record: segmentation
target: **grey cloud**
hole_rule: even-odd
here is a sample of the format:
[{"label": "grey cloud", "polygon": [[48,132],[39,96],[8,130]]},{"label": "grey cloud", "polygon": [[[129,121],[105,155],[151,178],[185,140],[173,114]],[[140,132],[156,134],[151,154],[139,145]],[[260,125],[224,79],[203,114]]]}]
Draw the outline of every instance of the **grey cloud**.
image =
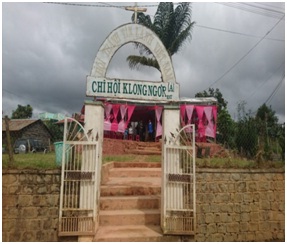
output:
[{"label": "grey cloud", "polygon": [[[20,104],[31,104],[35,112],[62,112],[66,114],[71,114],[80,110],[85,98],[85,92],[86,76],[89,75],[98,49],[110,32],[120,25],[130,22],[132,13],[120,9],[112,8],[79,7],[57,4],[35,3],[2,3],[2,86],[3,90],[2,103],[2,111],[8,114]],[[241,57],[261,39],[203,28],[194,26],[192,40],[184,46],[180,52],[172,57],[175,73],[181,88],[181,96],[192,97],[197,93],[207,88],[223,74]],[[220,89],[228,103],[228,107],[232,117],[236,112],[237,103],[242,100],[247,100],[247,109],[256,110],[270,95],[280,80],[283,70],[279,68],[285,59],[285,42],[266,40],[261,42],[246,58],[213,86]],[[278,19],[254,14],[214,3],[197,3],[192,4],[192,18],[199,25],[238,32],[262,37],[274,26]],[[118,50],[111,61],[107,74],[110,77],[126,79],[151,80],[160,80],[160,73],[151,67],[138,70],[130,70],[125,60],[129,54],[137,53],[132,44],[128,44]],[[270,103],[277,114],[281,122],[285,122],[285,80]],[[285,23],[284,18],[268,36],[268,38],[284,39]],[[148,8],[148,13],[154,15],[156,8]],[[127,3],[107,3],[111,5],[124,5]],[[282,8],[282,2],[273,5]]]}]

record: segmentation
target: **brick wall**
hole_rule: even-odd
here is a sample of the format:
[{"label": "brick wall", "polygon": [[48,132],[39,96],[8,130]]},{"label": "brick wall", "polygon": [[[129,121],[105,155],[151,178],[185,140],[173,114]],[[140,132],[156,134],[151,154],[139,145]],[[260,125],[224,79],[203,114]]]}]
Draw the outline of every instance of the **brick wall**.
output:
[{"label": "brick wall", "polygon": [[197,194],[197,230],[196,241],[260,241],[284,240],[285,232],[285,173],[281,170],[237,170],[225,169],[221,170],[217,169],[198,169],[196,186]]},{"label": "brick wall", "polygon": [[[259,241],[284,240],[285,230],[285,172],[281,170],[242,170],[220,169],[198,169],[196,179],[197,201],[197,233],[195,237],[196,241]],[[60,181],[60,170],[2,170],[2,241],[9,241],[77,241],[75,237],[59,238],[57,234],[58,224]]]}]

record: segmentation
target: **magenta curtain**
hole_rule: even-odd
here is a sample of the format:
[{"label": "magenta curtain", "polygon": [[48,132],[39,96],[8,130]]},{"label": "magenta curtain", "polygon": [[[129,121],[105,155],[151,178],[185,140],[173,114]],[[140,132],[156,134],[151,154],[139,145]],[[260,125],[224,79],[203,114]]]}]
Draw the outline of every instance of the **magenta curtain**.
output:
[{"label": "magenta curtain", "polygon": [[[198,119],[198,128],[197,132],[200,139],[201,137],[207,136],[215,138],[216,136],[217,107],[218,106],[212,106],[180,105],[180,118],[182,126],[185,126],[185,113],[187,116],[187,124],[191,124],[194,110],[196,110],[196,114]],[[105,112],[104,129],[106,131],[113,131],[124,132],[130,122],[133,113],[136,105],[125,105],[113,104],[105,103],[104,114]],[[156,106],[152,108],[155,109],[157,123],[156,132],[156,137],[161,136],[162,134],[162,126],[160,120],[162,115],[163,107],[161,106]],[[203,122],[204,114],[207,120],[207,125],[204,125],[204,120]],[[120,111],[120,121],[118,121],[118,114]]]},{"label": "magenta curtain", "polygon": [[122,132],[122,134],[125,130],[125,121],[124,121],[127,109],[127,105],[121,105],[120,108],[121,120],[119,124],[118,125],[118,132]]},{"label": "magenta curtain", "polygon": [[195,106],[196,111],[198,116],[198,132],[199,138],[200,138],[204,137],[205,133],[205,128],[203,122],[203,116],[204,110],[204,106]]},{"label": "magenta curtain", "polygon": [[[186,105],[186,112],[188,120],[187,124],[191,124],[191,119],[193,112],[194,109],[194,105]],[[192,132],[191,127],[187,127],[189,128],[186,128],[186,132]]]},{"label": "magenta curtain", "polygon": [[156,132],[156,137],[161,136],[162,134],[162,126],[160,122],[160,120],[162,113],[163,107],[159,106],[155,106],[156,117],[157,121]]},{"label": "magenta curtain", "polygon": [[135,105],[127,105],[128,118],[127,119],[125,123],[125,128],[127,128],[129,124],[131,117],[135,108]]},{"label": "magenta curtain", "polygon": [[214,130],[214,125],[212,120],[213,116],[212,106],[207,106],[205,107],[204,108],[204,112],[206,116],[208,124],[207,122],[207,125],[205,127],[205,136],[213,137],[214,139],[215,135]]},{"label": "magenta curtain", "polygon": [[113,119],[111,127],[111,131],[116,131],[114,132],[118,131],[118,123],[117,118],[120,106],[121,105],[115,104],[112,105],[113,115]]},{"label": "magenta curtain", "polygon": [[216,135],[217,123],[217,106],[213,106],[212,111],[213,111],[214,125],[214,130],[213,128],[214,132],[214,136],[216,139]]},{"label": "magenta curtain", "polygon": [[109,131],[111,130],[111,126],[110,115],[112,109],[112,105],[110,104],[105,104],[104,112],[105,112],[104,128],[105,131]]},{"label": "magenta curtain", "polygon": [[[106,103],[105,106],[105,118],[106,116],[104,123],[104,130],[108,131],[119,132],[123,133],[127,127],[129,123],[134,110],[135,109],[135,105],[126,105],[112,104]],[[120,121],[118,121],[118,114],[120,111]],[[126,121],[125,122],[125,117],[128,112],[128,116]]]}]

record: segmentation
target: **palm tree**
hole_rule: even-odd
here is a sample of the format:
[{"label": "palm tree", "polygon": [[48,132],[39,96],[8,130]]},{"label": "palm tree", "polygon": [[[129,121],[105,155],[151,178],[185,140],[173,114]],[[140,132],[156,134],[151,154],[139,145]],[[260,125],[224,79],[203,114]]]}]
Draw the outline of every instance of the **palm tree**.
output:
[{"label": "palm tree", "polygon": [[[191,12],[190,3],[179,3],[175,10],[172,2],[161,2],[159,5],[154,18],[153,24],[150,16],[143,13],[138,13],[137,18],[137,22],[149,28],[156,33],[161,40],[170,56],[178,52],[186,41],[191,39],[191,33],[193,26],[196,22],[191,22]],[[140,50],[140,55],[142,56],[131,55],[126,58],[129,63],[130,68],[139,68],[140,65],[143,65],[153,67],[160,71],[159,65],[157,61],[154,57],[149,49],[140,43],[135,44]],[[134,20],[134,13],[131,19]],[[150,55],[148,56],[143,56],[143,54]]]}]

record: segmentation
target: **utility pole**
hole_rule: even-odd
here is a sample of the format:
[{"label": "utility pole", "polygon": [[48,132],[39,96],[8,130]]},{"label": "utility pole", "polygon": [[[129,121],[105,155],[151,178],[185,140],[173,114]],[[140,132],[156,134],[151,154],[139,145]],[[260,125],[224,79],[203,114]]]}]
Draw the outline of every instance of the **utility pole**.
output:
[{"label": "utility pole", "polygon": [[14,163],[13,153],[11,143],[10,133],[9,126],[9,120],[8,116],[5,116],[5,120],[4,118],[5,122],[6,132],[7,143],[7,147],[10,161],[9,159],[9,161],[12,166]]},{"label": "utility pole", "polygon": [[133,7],[125,7],[125,10],[130,11],[134,11],[135,14],[134,19],[134,23],[137,23],[137,13],[146,12],[147,10],[147,8],[143,8],[137,7],[137,2],[135,2],[135,6]]}]

